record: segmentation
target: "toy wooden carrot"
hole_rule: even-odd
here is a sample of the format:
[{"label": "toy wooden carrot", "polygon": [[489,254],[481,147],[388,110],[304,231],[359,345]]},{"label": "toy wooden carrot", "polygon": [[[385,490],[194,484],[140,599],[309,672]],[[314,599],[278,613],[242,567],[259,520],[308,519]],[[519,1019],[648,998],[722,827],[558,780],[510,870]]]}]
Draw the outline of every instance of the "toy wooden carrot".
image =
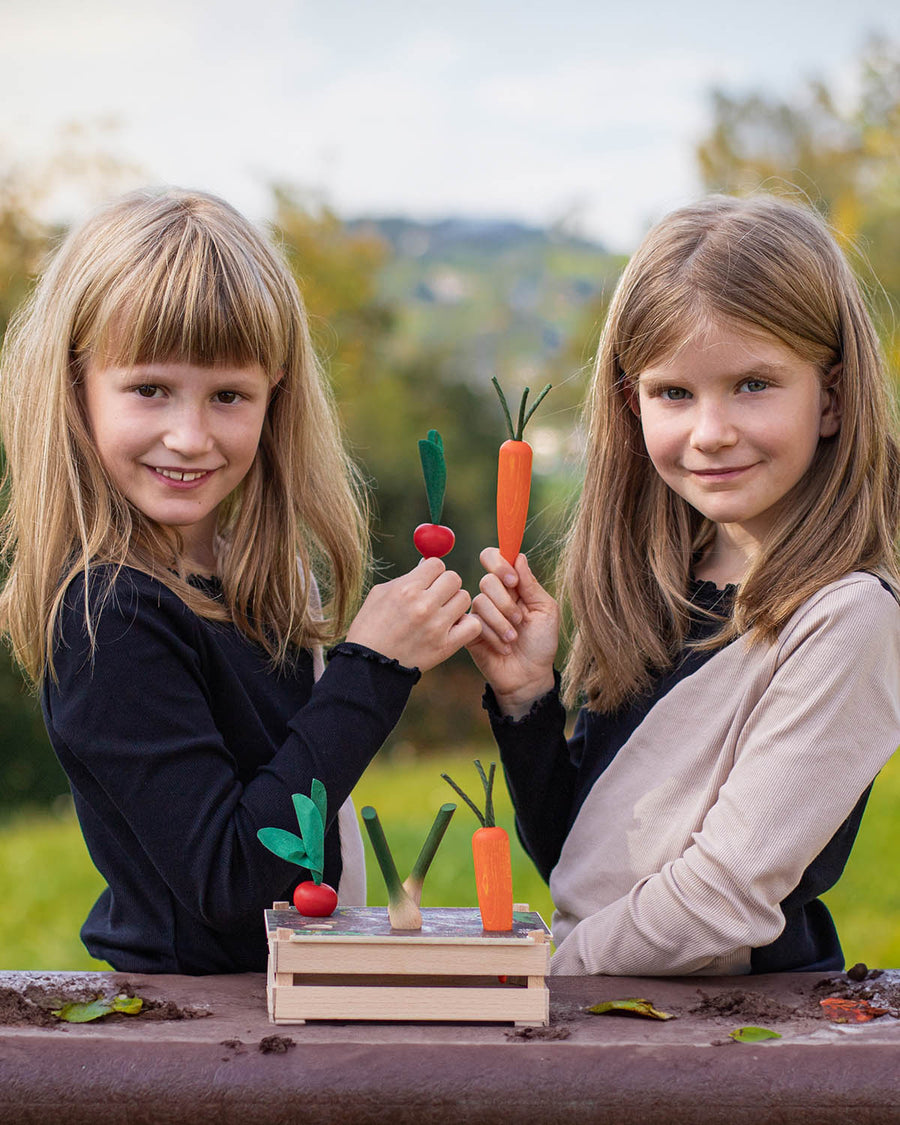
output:
[{"label": "toy wooden carrot", "polygon": [[485,810],[483,814],[465,792],[445,773],[440,774],[476,814],[482,826],[473,834],[472,845],[477,896],[484,929],[488,931],[508,931],[512,929],[513,915],[513,894],[509,837],[504,829],[496,825],[492,795],[496,763],[491,763],[487,776],[480,761],[475,760],[485,795]]},{"label": "toy wooden carrot", "polygon": [[531,445],[523,439],[523,429],[552,386],[547,384],[526,414],[526,405],[530,388],[525,388],[520,403],[516,428],[514,428],[507,401],[495,376],[492,382],[500,399],[510,436],[500,447],[498,460],[497,497],[497,520],[499,548],[502,556],[513,566],[522,544],[527,517],[530,495],[533,453]]},{"label": "toy wooden carrot", "polygon": [[447,526],[440,524],[446,485],[446,466],[442,440],[438,431],[430,429],[426,439],[420,439],[418,445],[425,483],[426,493],[432,522],[420,524],[415,530],[413,537],[415,546],[424,558],[443,557],[451,550],[455,542],[454,532]]}]

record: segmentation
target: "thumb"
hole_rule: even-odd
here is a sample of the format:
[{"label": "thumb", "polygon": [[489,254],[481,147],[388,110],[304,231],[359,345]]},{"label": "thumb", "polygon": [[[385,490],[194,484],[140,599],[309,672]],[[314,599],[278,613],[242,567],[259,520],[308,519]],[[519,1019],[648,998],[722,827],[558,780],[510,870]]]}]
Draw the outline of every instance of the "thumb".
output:
[{"label": "thumb", "polygon": [[536,603],[546,600],[550,597],[536,578],[531,570],[526,556],[520,552],[516,560],[515,569],[519,578],[518,587],[518,597],[526,603]]}]

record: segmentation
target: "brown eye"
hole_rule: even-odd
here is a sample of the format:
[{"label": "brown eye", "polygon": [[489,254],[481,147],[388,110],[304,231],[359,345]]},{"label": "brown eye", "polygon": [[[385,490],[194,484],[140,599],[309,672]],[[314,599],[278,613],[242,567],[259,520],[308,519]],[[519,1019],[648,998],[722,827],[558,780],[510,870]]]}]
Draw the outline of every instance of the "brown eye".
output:
[{"label": "brown eye", "polygon": [[143,384],[136,388],[137,392],[141,397],[150,398],[155,397],[158,389],[155,385],[147,384]]},{"label": "brown eye", "polygon": [[237,392],[231,391],[222,391],[217,394],[218,400],[224,404],[232,404],[238,400],[239,396]]}]

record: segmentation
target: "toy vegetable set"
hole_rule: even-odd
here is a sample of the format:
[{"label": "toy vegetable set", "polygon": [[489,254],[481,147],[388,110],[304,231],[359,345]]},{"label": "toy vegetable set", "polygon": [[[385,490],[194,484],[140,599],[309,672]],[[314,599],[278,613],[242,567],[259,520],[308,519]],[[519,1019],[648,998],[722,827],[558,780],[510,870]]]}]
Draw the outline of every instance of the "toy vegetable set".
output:
[{"label": "toy vegetable set", "polygon": [[[388,907],[337,907],[337,893],[323,881],[327,796],[323,782],[313,779],[310,794],[292,795],[299,834],[272,827],[259,830],[258,839],[268,850],[306,870],[312,877],[297,883],[292,904],[278,901],[265,914],[269,948],[267,994],[270,1019],[276,1023],[301,1023],[309,1019],[512,1022],[521,1025],[546,1025],[549,1021],[549,930],[538,914],[513,901],[509,836],[495,821],[493,795],[496,765],[474,761],[483,790],[484,810],[450,776],[440,775],[473,812],[479,823],[472,837],[473,870],[478,907],[421,907],[423,883],[457,806],[453,803],[442,804],[409,875],[402,881],[376,809],[366,805],[360,813],[385,884]],[[523,428],[549,390],[546,386],[526,413],[528,389],[522,395],[516,428],[499,384],[494,380],[511,437],[501,445],[498,461],[497,524],[501,554],[514,564],[523,538],[530,494],[532,450],[522,437]],[[453,549],[455,533],[440,523],[447,478],[443,441],[435,429],[418,443],[431,521],[415,528],[414,545],[423,557],[441,557]]]}]

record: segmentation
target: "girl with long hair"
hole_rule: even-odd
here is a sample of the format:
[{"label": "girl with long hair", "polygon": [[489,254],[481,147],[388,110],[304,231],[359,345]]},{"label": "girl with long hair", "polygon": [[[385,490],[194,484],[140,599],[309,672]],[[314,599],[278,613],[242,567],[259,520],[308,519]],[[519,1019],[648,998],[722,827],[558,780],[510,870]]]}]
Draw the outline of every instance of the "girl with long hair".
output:
[{"label": "girl with long hair", "polygon": [[265,969],[267,952],[261,911],[289,895],[298,869],[267,851],[256,838],[259,827],[296,828],[290,796],[322,780],[327,792],[324,878],[348,905],[364,902],[363,848],[349,793],[399,718],[414,682],[480,630],[459,577],[434,558],[371,590],[354,617],[368,564],[365,497],[343,448],[330,393],[313,351],[301,296],[281,257],[256,229],[224,201],[198,192],[138,192],[105,208],[68,236],[6,335],[0,379],[0,423],[6,459],[6,506],[0,529],[8,573],[0,598],[0,626],[26,675],[38,686],[49,737],[68,776],[89,853],[108,884],[81,930],[88,950],[120,971],[211,973]]},{"label": "girl with long hair", "polygon": [[[560,587],[573,624],[573,639],[561,678],[554,670],[560,611],[520,555],[513,568],[492,548],[481,555],[487,572],[473,606],[484,632],[469,648],[489,683],[486,697],[525,847],[551,886],[556,974],[714,974],[842,968],[843,957],[832,919],[819,897],[837,881],[849,854],[873,780],[900,742],[900,614],[897,546],[900,494],[897,430],[877,339],[856,279],[826,225],[808,208],[763,195],[744,199],[712,197],[674,212],[650,232],[625,269],[608,313],[589,392],[585,484],[562,558]],[[582,702],[571,740],[566,740],[564,703]]]}]

